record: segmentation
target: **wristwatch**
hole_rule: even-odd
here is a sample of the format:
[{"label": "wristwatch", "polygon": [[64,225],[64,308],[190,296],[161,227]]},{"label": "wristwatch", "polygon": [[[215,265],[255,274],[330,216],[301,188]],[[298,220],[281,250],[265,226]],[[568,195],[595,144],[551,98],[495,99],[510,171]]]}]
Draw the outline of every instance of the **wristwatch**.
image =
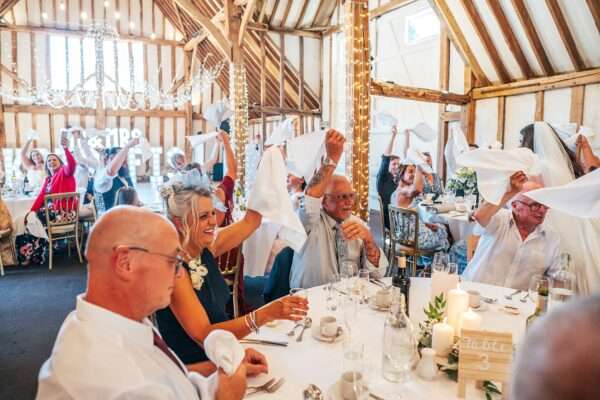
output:
[{"label": "wristwatch", "polygon": [[336,166],[337,168],[337,163],[332,159],[329,157],[327,156],[323,158],[322,164],[324,167],[331,166],[335,168]]}]

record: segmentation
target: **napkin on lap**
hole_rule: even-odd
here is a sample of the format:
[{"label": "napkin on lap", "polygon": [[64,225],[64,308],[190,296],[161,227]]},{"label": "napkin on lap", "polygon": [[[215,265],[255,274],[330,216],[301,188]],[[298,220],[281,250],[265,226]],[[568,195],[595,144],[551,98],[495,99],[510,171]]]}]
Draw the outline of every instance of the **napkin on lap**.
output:
[{"label": "napkin on lap", "polygon": [[247,208],[258,212],[269,222],[281,225],[278,236],[298,253],[302,247],[307,237],[305,230],[298,216],[294,211],[286,186],[286,169],[282,154],[278,147],[271,147],[265,151],[259,165],[253,188],[248,197]]},{"label": "napkin on lap", "polygon": [[515,148],[517,149],[505,150],[477,149],[460,154],[457,158],[457,165],[470,168],[476,170],[478,190],[485,200],[493,204],[498,205],[507,189],[509,188],[511,175],[519,171],[523,171],[527,175],[537,175],[539,172],[539,159],[529,148]]},{"label": "napkin on lap", "polygon": [[222,330],[214,330],[204,339],[204,349],[207,356],[217,367],[222,369],[227,375],[231,376],[237,369],[239,367],[245,356],[245,352],[242,346],[231,332]]},{"label": "napkin on lap", "polygon": [[553,209],[576,217],[589,218],[600,218],[600,168],[565,185],[538,189],[527,192],[526,196]]}]

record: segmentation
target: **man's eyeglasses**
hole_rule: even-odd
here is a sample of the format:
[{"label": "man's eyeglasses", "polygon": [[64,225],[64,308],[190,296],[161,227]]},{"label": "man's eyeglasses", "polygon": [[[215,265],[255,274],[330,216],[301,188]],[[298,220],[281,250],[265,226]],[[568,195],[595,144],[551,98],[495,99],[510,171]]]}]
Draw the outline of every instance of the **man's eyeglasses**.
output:
[{"label": "man's eyeglasses", "polygon": [[548,207],[540,203],[536,202],[531,203],[527,203],[523,201],[519,200],[516,200],[514,201],[522,204],[526,206],[533,212],[539,211],[541,209],[547,210],[549,208]]},{"label": "man's eyeglasses", "polygon": [[119,247],[124,247],[130,250],[135,250],[144,252],[151,255],[161,256],[167,259],[175,264],[175,274],[176,276],[181,268],[187,268],[188,266],[187,262],[183,258],[181,255],[173,256],[155,252],[152,252],[147,249],[141,247],[133,246],[122,245],[120,246],[116,246],[112,249],[115,250]]},{"label": "man's eyeglasses", "polygon": [[335,194],[325,194],[325,196],[327,196],[333,199],[333,200],[337,202],[346,201],[350,201],[354,202],[356,199],[356,193],[352,192],[350,193],[346,193],[334,195]]}]

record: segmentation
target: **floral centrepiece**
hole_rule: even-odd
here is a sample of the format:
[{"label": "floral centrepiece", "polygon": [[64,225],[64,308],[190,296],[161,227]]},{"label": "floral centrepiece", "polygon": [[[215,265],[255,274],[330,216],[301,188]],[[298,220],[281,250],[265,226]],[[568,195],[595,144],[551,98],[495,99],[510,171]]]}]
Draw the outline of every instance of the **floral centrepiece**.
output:
[{"label": "floral centrepiece", "polygon": [[204,278],[207,274],[208,270],[202,263],[200,258],[195,258],[189,262],[188,267],[189,265],[189,273],[192,285],[195,290],[200,290],[202,287],[204,282]]},{"label": "floral centrepiece", "polygon": [[447,187],[446,185],[447,190],[451,191],[455,193],[462,190],[466,194],[471,194],[477,192],[477,179],[475,170],[470,168],[462,167],[456,171],[454,176],[448,180]]}]

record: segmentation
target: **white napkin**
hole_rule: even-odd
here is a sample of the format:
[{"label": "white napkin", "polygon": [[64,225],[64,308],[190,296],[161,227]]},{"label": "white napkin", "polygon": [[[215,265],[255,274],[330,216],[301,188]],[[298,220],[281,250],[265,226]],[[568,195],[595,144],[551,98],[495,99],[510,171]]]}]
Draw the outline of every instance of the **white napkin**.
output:
[{"label": "white napkin", "polygon": [[600,168],[575,180],[565,185],[538,189],[527,192],[526,196],[553,209],[576,217],[589,218],[600,218]]},{"label": "white napkin", "polygon": [[231,376],[239,367],[245,356],[245,352],[242,346],[231,332],[222,330],[214,330],[204,339],[204,349],[207,356],[217,367],[222,369],[227,375]]},{"label": "white napkin", "polygon": [[424,155],[416,149],[412,147],[408,149],[406,158],[403,162],[403,164],[413,164],[417,166],[421,167],[422,171],[428,174],[433,173],[432,169],[426,161]]},{"label": "white napkin", "polygon": [[142,158],[144,162],[145,162],[152,158],[153,153],[152,153],[150,144],[147,139],[143,136],[140,136],[140,142],[138,146],[135,146],[141,150]]},{"label": "white napkin", "polygon": [[305,230],[298,216],[294,211],[286,186],[286,169],[280,149],[276,147],[271,147],[265,151],[258,168],[253,188],[248,197],[247,208],[258,212],[262,215],[264,220],[281,225],[279,236],[284,242],[299,253],[307,237]]},{"label": "white napkin", "polygon": [[562,124],[551,124],[551,126],[560,138],[565,144],[569,150],[575,152],[577,147],[577,138],[581,135],[586,137],[595,154],[600,154],[600,135],[596,134],[590,127],[582,126],[577,131],[577,124],[573,123],[564,123]]},{"label": "white napkin", "polygon": [[387,113],[382,112],[378,114],[377,113],[376,118],[381,125],[385,127],[390,127],[397,126],[398,124],[398,119],[393,116]]},{"label": "white napkin", "polygon": [[252,233],[243,243],[244,269],[244,276],[256,277],[257,276],[264,276],[266,271],[268,261],[274,244],[278,234],[281,229],[281,225],[270,222],[263,222],[257,230]]},{"label": "white napkin", "polygon": [[228,119],[233,113],[229,106],[228,102],[225,100],[220,100],[207,108],[203,115],[206,120],[213,125],[218,129],[222,121]]},{"label": "white napkin", "polygon": [[291,117],[287,118],[276,127],[271,134],[265,143],[265,145],[281,145],[294,136],[294,131],[293,122],[298,117]]},{"label": "white napkin", "polygon": [[461,129],[455,127],[450,129],[450,137],[445,147],[444,154],[446,160],[447,166],[448,176],[452,176],[457,169],[456,158],[461,154],[470,150],[465,136]]},{"label": "white napkin", "polygon": [[18,217],[14,219],[13,224],[14,225],[13,236],[21,235],[25,233],[27,228],[30,234],[36,237],[41,238],[48,240],[47,232],[44,226],[38,217],[36,213],[30,212],[27,217],[27,227],[25,224],[25,220],[24,216]]},{"label": "white napkin", "polygon": [[34,130],[30,130],[27,134],[26,136],[27,140],[39,140],[39,133]]},{"label": "white napkin", "polygon": [[430,142],[434,140],[438,134],[426,123],[423,122],[416,125],[412,128],[411,129],[414,133],[415,135],[421,139],[426,142]]},{"label": "white napkin", "polygon": [[216,140],[217,137],[219,133],[219,132],[214,131],[216,132],[207,133],[199,135],[190,136],[186,136],[187,140],[189,141],[191,146],[194,147],[198,146],[198,145],[206,143],[210,141]]},{"label": "white napkin", "polygon": [[504,150],[477,149],[463,153],[457,157],[457,165],[470,168],[475,170],[477,174],[477,182],[479,191],[485,200],[493,204],[498,205],[503,195],[509,187],[510,181],[510,176],[519,171],[523,171],[527,175],[537,175],[539,168],[539,159],[530,149],[524,148],[515,148],[517,149]]},{"label": "white napkin", "polygon": [[287,165],[289,172],[298,177],[304,177],[306,183],[310,181],[320,163],[321,158],[325,155],[325,136],[324,131],[317,131],[312,133],[303,135],[290,139],[287,143],[286,149],[287,153]]}]

